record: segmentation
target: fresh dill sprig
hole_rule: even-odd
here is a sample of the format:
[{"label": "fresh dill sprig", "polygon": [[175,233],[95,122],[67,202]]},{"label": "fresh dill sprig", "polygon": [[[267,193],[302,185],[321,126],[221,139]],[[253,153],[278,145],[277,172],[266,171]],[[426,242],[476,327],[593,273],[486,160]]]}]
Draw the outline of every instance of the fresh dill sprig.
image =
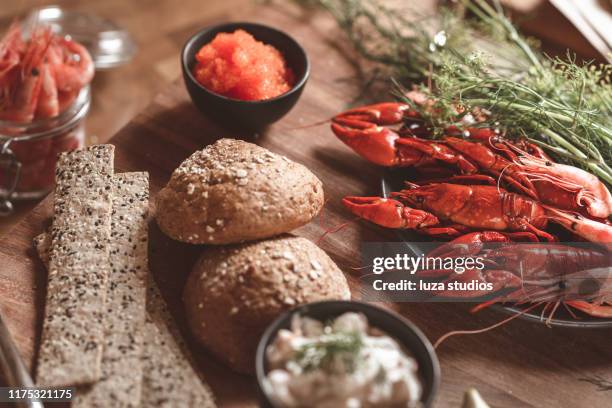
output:
[{"label": "fresh dill sprig", "polygon": [[345,371],[351,372],[356,369],[358,362],[358,357],[363,344],[363,339],[361,334],[357,332],[335,332],[324,334],[312,342],[304,345],[297,351],[296,358],[297,364],[305,371],[309,371],[320,368],[330,372],[334,372],[338,369]]},{"label": "fresh dill sprig", "polygon": [[504,129],[508,138],[525,137],[546,149],[560,161],[581,166],[612,185],[612,130],[609,113],[602,112],[610,103],[612,91],[609,84],[597,84],[597,78],[607,74],[599,69],[594,69],[589,66],[581,67],[558,61],[550,61],[543,65],[539,73],[528,75],[520,82],[501,77],[491,71],[482,55],[474,54],[466,56],[453,55],[431,76],[436,86],[433,90],[423,84],[419,89],[429,96],[434,103],[426,109],[415,105],[426,118],[432,128],[441,132],[449,125],[464,126],[457,112],[457,106],[465,114],[476,108],[487,110],[483,120],[477,126]]},{"label": "fresh dill sprig", "polygon": [[[441,135],[448,125],[462,125],[462,116],[477,108],[487,112],[479,126],[494,127],[510,137],[525,137],[542,147],[557,160],[586,169],[612,186],[612,65],[578,64],[570,53],[565,60],[549,58],[542,54],[534,43],[522,36],[508,18],[497,0],[491,5],[483,0],[465,0],[461,2],[463,14],[454,9],[442,7],[438,16],[415,17],[412,10],[388,7],[382,0],[308,0],[307,2],[324,8],[330,12],[359,54],[364,58],[385,68],[398,85],[393,92],[402,100],[411,103],[405,96],[405,90],[417,85],[433,102],[433,107],[412,105],[424,116],[434,136]],[[476,18],[465,18],[466,11]]]},{"label": "fresh dill sprig", "polygon": [[495,57],[495,69],[514,75],[527,69],[533,64],[517,44],[506,43],[501,50],[498,43],[504,40],[500,28],[483,25],[481,21],[465,19],[463,15],[450,8],[441,8],[438,13],[431,15],[424,15],[407,6],[388,6],[383,0],[296,0],[303,5],[313,7],[322,7],[331,14],[352,45],[363,58],[387,68],[389,75],[403,84],[426,80],[432,71],[442,64],[443,57],[440,51],[449,48],[457,50],[464,54],[481,49]]}]

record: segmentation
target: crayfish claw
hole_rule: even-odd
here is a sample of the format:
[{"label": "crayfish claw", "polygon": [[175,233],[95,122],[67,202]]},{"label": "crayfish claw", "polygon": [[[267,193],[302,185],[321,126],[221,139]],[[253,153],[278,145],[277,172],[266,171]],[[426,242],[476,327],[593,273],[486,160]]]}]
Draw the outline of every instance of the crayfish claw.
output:
[{"label": "crayfish claw", "polygon": [[481,252],[485,243],[492,242],[509,242],[511,241],[505,234],[494,231],[483,231],[465,234],[435,249],[427,255],[431,257],[455,257],[476,255]]},{"label": "crayfish claw", "polygon": [[343,198],[342,202],[346,208],[356,215],[383,227],[401,229],[416,229],[439,224],[438,218],[426,211],[414,209],[406,206],[397,200],[377,197],[360,197],[351,196]]}]

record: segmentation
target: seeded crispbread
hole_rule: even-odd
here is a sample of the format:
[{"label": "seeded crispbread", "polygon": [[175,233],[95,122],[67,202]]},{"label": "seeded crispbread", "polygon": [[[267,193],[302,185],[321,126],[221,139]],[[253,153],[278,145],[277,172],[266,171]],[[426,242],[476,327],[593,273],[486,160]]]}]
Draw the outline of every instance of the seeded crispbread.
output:
[{"label": "seeded crispbread", "polygon": [[[198,374],[193,368],[194,360],[173,320],[165,302],[162,297],[156,284],[151,276],[149,276],[146,305],[147,309],[144,331],[143,357],[143,376],[141,406],[172,407],[185,408],[195,406],[206,408],[212,408],[216,406],[213,395],[208,386],[199,379]],[[40,258],[44,264],[48,264],[50,238],[48,234],[42,233],[34,239],[35,247]]]},{"label": "seeded crispbread", "polygon": [[143,356],[145,373],[143,381],[142,407],[151,407],[186,408],[193,407],[211,408],[216,406],[213,395],[207,385],[200,380],[197,372],[193,368],[194,360],[173,320],[165,302],[162,297],[157,286],[151,276],[147,294],[147,307],[148,313],[145,331],[146,339]]},{"label": "seeded crispbread", "polygon": [[148,201],[149,191],[148,174],[143,172],[116,174],[113,179],[114,193],[111,226],[110,259],[111,269],[107,291],[105,339],[101,366],[102,378],[88,389],[78,390],[72,403],[72,407],[139,407],[140,402],[143,366],[142,362],[143,348],[143,331],[145,323],[145,305],[148,274]]},{"label": "seeded crispbread", "polygon": [[100,379],[100,366],[103,346],[106,288],[109,271],[109,245],[112,202],[112,186],[114,145],[96,145],[86,149],[63,153],[58,157],[54,206],[54,223],[52,228],[46,306],[37,369],[37,381],[40,385],[57,387],[92,383]]}]

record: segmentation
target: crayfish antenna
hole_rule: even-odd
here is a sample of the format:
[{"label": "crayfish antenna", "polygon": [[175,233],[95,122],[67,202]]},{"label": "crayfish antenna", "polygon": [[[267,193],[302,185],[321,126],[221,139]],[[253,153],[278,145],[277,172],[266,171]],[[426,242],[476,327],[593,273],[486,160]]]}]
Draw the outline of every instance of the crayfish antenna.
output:
[{"label": "crayfish antenna", "polygon": [[546,321],[546,325],[550,327],[550,324],[555,313],[561,303],[561,301],[556,301],[558,302],[555,302],[549,315]]},{"label": "crayfish antenna", "polygon": [[492,305],[499,302],[496,300],[490,300],[479,304],[471,309],[470,312],[472,313],[476,313],[491,306]]},{"label": "crayfish antenna", "polygon": [[350,221],[345,222],[333,227],[328,228],[315,242],[318,247],[320,244],[327,235],[338,232],[345,228],[353,222],[357,220],[359,218],[358,217]]},{"label": "crayfish antenna", "polygon": [[289,128],[288,130],[299,130],[311,128],[323,125],[328,123],[334,119],[332,118],[329,118],[325,119],[307,124],[302,125]]},{"label": "crayfish antenna", "polygon": [[452,336],[461,335],[479,334],[485,332],[492,330],[505,324],[526,313],[538,306],[539,306],[544,302],[540,302],[533,305],[519,312],[514,315],[507,318],[490,326],[481,329],[473,330],[468,330],[452,331],[445,334],[438,339],[434,344],[434,349],[437,349],[441,343],[442,343]]}]

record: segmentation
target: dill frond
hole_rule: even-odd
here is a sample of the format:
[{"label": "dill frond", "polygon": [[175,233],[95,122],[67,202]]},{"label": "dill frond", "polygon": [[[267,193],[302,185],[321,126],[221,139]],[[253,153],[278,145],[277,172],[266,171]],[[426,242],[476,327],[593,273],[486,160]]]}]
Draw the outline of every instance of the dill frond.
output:
[{"label": "dill frond", "polygon": [[319,368],[332,372],[340,365],[346,370],[350,372],[354,371],[358,362],[358,357],[363,345],[363,339],[361,334],[356,332],[338,332],[325,334],[311,343],[306,344],[299,349],[296,356],[296,360],[298,364],[304,371],[308,371]]}]

